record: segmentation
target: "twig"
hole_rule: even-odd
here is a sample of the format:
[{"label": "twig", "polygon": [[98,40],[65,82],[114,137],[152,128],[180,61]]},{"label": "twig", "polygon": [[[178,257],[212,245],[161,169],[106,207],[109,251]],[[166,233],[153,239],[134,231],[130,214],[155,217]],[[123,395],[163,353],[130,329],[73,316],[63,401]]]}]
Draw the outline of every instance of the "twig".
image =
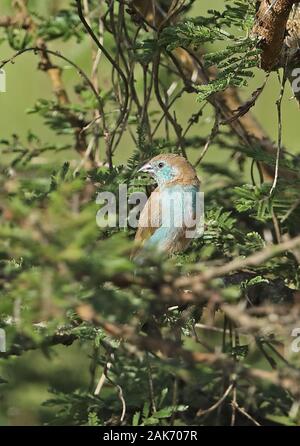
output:
[{"label": "twig", "polygon": [[295,202],[287,212],[281,219],[281,223],[282,223],[288,219],[291,214],[295,211],[300,204],[300,199],[296,200]]},{"label": "twig", "polygon": [[94,390],[94,395],[99,396],[103,386],[104,385],[107,378],[107,375],[112,366],[112,362],[108,361],[105,366],[102,374],[101,375],[96,387],[95,392]]},{"label": "twig", "polygon": [[30,52],[36,53],[43,52],[53,55],[65,61],[69,64],[73,66],[84,79],[87,83],[94,94],[98,102],[101,113],[102,116],[103,108],[102,100],[95,89],[93,84],[89,78],[83,70],[75,63],[71,60],[65,56],[58,52],[36,46],[37,47],[31,47],[23,49],[17,52],[10,58],[1,62],[0,65],[0,69],[4,67],[7,64],[14,61],[14,59],[25,53]]},{"label": "twig", "polygon": [[282,139],[282,113],[281,108],[284,91],[285,81],[286,83],[286,78],[284,74],[283,73],[283,78],[281,84],[280,96],[276,102],[278,119],[278,140],[276,158],[276,162],[275,169],[274,178],[272,186],[270,190],[270,196],[272,196],[277,184],[279,172],[279,167],[281,151]]},{"label": "twig", "polygon": [[232,426],[234,426],[235,425],[236,415],[237,396],[237,391],[236,386],[234,386],[233,391],[233,396],[231,404],[232,408],[231,425]]},{"label": "twig", "polygon": [[84,26],[88,33],[105,56],[123,80],[124,88],[125,93],[124,96],[123,108],[120,116],[118,122],[118,126],[121,124],[126,113],[129,97],[129,93],[127,81],[126,77],[124,73],[120,67],[115,61],[99,40],[87,22],[84,16],[81,3],[81,0],[76,0],[77,8],[79,17]]},{"label": "twig", "polygon": [[203,410],[201,409],[199,409],[196,415],[199,417],[211,412],[217,409],[224,401],[230,393],[234,386],[234,384],[230,384],[222,396],[217,402],[207,409]]},{"label": "twig", "polygon": [[268,362],[272,369],[276,370],[277,368],[277,364],[275,360],[266,352],[263,346],[263,340],[262,340],[258,337],[256,337],[256,344],[261,352]]},{"label": "twig", "polygon": [[251,98],[250,100],[243,104],[236,110],[234,115],[230,118],[224,119],[219,123],[221,124],[229,124],[245,115],[247,113],[248,113],[251,108],[255,105],[257,100],[263,91],[266,85],[267,81],[269,77],[269,73],[267,73],[265,80],[262,86],[258,88],[252,93]]},{"label": "twig", "polygon": [[261,426],[261,424],[256,421],[245,409],[241,407],[236,403],[232,402],[234,403],[232,403],[237,410],[247,418],[253,422],[256,426]]},{"label": "twig", "polygon": [[219,267],[213,268],[207,270],[201,275],[205,281],[211,280],[212,278],[217,277],[224,276],[232,272],[237,270],[246,268],[250,266],[256,266],[261,264],[273,257],[278,255],[283,252],[290,250],[300,245],[300,236],[296,237],[281,243],[277,245],[268,246],[262,250],[249,256],[244,259],[239,258],[235,259],[228,263],[224,265]]},{"label": "twig", "polygon": [[118,384],[116,383],[110,378],[106,374],[106,378],[113,386],[117,388],[117,391],[120,402],[121,402],[122,410],[120,417],[120,421],[118,422],[122,423],[124,420],[126,413],[126,403],[123,392],[122,387]]},{"label": "twig", "polygon": [[151,362],[150,364],[149,354],[150,353],[146,352],[146,360],[148,375],[148,380],[149,390],[151,405],[152,413],[155,413],[156,411],[156,407],[155,400],[153,382],[152,375]]},{"label": "twig", "polygon": [[215,137],[218,133],[219,129],[219,113],[220,112],[216,111],[216,115],[214,124],[210,134],[204,147],[198,159],[194,164],[194,167],[197,167],[201,162],[208,150],[211,144]]},{"label": "twig", "polygon": [[170,114],[168,107],[164,102],[161,96],[159,86],[159,75],[160,53],[158,50],[153,63],[154,83],[154,89],[156,96],[157,100],[163,111],[165,116],[172,125],[174,129],[178,141],[178,145],[181,149],[183,156],[187,157],[184,146],[182,136],[182,127],[178,123],[176,119]]}]

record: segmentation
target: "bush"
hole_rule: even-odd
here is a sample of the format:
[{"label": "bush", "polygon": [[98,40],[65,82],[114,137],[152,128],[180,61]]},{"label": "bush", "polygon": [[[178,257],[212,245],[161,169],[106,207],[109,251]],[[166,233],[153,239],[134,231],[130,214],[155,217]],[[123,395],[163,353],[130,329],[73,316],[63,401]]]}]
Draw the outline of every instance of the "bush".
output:
[{"label": "bush", "polygon": [[[31,69],[42,71],[52,84],[53,94],[27,106],[27,112],[37,116],[40,124],[22,138],[16,121],[14,136],[0,140],[3,162],[0,173],[0,307],[2,335],[6,334],[6,351],[0,353],[1,424],[116,425],[299,425],[299,290],[299,158],[282,145],[283,91],[288,88],[295,56],[282,32],[280,52],[269,54],[274,34],[263,40],[261,29],[257,29],[255,1],[225,1],[221,11],[210,10],[195,17],[195,1],[155,1],[155,15],[150,2],[132,1],[57,1],[48,12],[36,1],[19,0],[5,17],[0,17],[2,45],[10,45],[9,56],[0,66],[12,72],[30,52],[37,62]],[[97,227],[97,192],[117,192],[119,185],[126,185],[130,192],[151,191],[153,185],[136,173],[140,165],[158,153],[177,153],[187,157],[198,168],[205,196],[205,230],[202,237],[194,240],[186,252],[166,258],[154,252],[140,265],[132,257],[134,228]],[[271,140],[251,113],[259,98],[263,102],[268,74],[262,86],[256,78],[268,55],[268,71],[278,71],[281,91],[277,95],[277,142]],[[286,11],[279,11],[280,23],[273,32],[279,34],[291,25]],[[240,92],[249,83],[254,90],[249,101],[241,101]],[[75,86],[67,76],[70,66],[77,75]],[[261,28],[274,12],[269,8],[263,17]],[[55,140],[48,140],[42,126],[42,121]],[[84,48],[84,61],[74,53]],[[26,78],[18,80],[26,90]],[[281,50],[288,54],[283,63]],[[298,9],[289,10],[294,18]]]}]

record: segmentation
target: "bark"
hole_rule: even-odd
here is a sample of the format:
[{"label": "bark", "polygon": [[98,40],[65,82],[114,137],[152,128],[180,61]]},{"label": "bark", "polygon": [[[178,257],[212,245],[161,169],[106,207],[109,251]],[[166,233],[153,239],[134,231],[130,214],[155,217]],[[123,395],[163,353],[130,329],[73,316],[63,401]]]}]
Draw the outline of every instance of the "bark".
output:
[{"label": "bark", "polygon": [[298,3],[298,1],[292,0],[262,0],[259,7],[256,17],[256,23],[253,29],[253,34],[259,37],[261,41],[262,50],[263,50],[261,57],[261,67],[266,71],[270,71],[277,66],[280,61],[283,46],[286,33],[287,22],[294,3]]}]

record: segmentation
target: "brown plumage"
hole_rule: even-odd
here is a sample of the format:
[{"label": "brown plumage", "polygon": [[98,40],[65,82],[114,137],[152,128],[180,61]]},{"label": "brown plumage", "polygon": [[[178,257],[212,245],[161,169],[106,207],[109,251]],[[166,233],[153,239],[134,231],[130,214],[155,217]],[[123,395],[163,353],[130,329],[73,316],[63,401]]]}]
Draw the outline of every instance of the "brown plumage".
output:
[{"label": "brown plumage", "polygon": [[[161,207],[164,206],[164,201],[168,199],[173,190],[186,190],[199,191],[200,183],[194,168],[186,159],[181,156],[173,154],[163,154],[155,157],[140,170],[151,173],[159,185],[152,193],[142,211],[140,216],[138,229],[134,240],[140,244],[151,238],[162,225],[161,218]],[[162,238],[159,244],[163,251],[170,253],[184,250],[191,240],[185,237],[186,227],[175,229],[171,228],[168,232],[166,231],[162,234]],[[164,177],[158,167],[162,163],[166,164],[170,177]],[[191,210],[191,219],[193,216],[193,211]]]}]

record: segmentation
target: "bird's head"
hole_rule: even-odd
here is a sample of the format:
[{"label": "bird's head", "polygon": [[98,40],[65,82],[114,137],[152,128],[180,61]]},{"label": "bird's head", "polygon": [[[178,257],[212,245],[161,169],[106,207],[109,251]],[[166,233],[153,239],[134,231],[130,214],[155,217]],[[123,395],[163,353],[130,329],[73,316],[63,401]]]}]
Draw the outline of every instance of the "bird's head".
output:
[{"label": "bird's head", "polygon": [[152,176],[157,183],[159,187],[171,185],[175,184],[199,186],[199,181],[195,170],[191,164],[183,157],[175,154],[162,154],[164,155],[159,155],[153,158],[139,169],[139,172],[145,172]]}]

